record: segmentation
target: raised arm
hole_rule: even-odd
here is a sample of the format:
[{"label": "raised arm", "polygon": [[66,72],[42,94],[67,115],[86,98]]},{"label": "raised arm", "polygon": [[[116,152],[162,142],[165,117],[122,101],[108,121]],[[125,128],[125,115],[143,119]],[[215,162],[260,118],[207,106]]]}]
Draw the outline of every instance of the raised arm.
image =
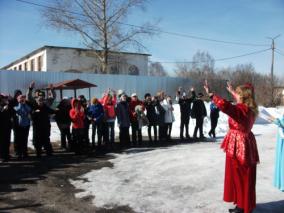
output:
[{"label": "raised arm", "polygon": [[50,89],[50,90],[47,95],[48,95],[47,100],[47,105],[50,106],[51,106],[56,99],[56,93],[53,87],[53,84],[51,84],[49,85]]},{"label": "raised arm", "polygon": [[[245,118],[246,112],[247,114],[248,108],[246,107],[241,107],[237,105],[233,105],[232,103],[221,97],[216,95],[212,92],[210,90],[207,81],[205,81],[205,83],[204,88],[209,97],[213,97],[213,101],[216,106],[224,113],[228,115],[232,118],[237,121],[241,121]],[[233,93],[234,91],[232,89],[230,84],[227,84],[227,88],[229,92],[230,89]]]}]

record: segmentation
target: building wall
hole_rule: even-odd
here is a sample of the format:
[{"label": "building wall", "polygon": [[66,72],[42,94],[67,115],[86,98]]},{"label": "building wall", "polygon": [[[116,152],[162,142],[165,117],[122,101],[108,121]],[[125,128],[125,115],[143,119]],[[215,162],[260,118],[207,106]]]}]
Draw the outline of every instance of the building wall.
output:
[{"label": "building wall", "polygon": [[8,70],[14,70],[31,71],[46,71],[46,50],[44,50],[34,55],[32,55],[20,61],[7,69]]},{"label": "building wall", "polygon": [[[114,90],[122,89],[129,95],[134,92],[136,92],[140,99],[144,99],[144,94],[150,92],[153,96],[158,91],[163,90],[174,98],[177,88],[181,86],[186,89],[191,88],[192,84],[190,80],[181,78],[165,77],[143,76],[117,75],[96,74],[80,73],[49,72],[26,72],[14,71],[0,70],[0,92],[13,95],[15,89],[20,89],[24,92],[28,89],[29,85],[34,80],[36,84],[36,88],[44,88],[51,83],[58,83],[65,80],[79,79],[84,80],[97,85],[97,87],[91,89],[91,97],[99,97],[109,88],[116,89]],[[87,97],[89,97],[89,89],[82,89],[77,91],[77,95],[83,94]],[[63,92],[63,96],[74,97],[74,91],[67,90]],[[57,95],[59,98],[59,91],[57,91]]]},{"label": "building wall", "polygon": [[[79,72],[96,73],[100,73],[100,69],[98,61],[94,52],[92,51],[88,51],[76,49],[47,48],[47,56],[46,61],[47,67],[47,71],[61,71]],[[148,75],[148,55],[128,54],[111,54],[109,57],[109,62],[110,66],[108,68],[111,72],[109,73],[116,74],[129,74],[129,68],[133,65],[137,67],[139,71],[139,75]]]}]

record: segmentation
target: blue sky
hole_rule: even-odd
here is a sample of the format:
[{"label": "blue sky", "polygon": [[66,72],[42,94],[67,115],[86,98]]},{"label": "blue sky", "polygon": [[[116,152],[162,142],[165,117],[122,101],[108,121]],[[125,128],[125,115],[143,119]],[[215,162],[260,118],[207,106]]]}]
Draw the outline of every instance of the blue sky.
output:
[{"label": "blue sky", "polygon": [[[140,25],[142,22],[160,19],[159,26],[161,30],[220,40],[231,41],[246,43],[266,44],[269,46],[244,46],[229,44],[225,44],[176,36],[163,33],[150,39],[145,39],[144,43],[147,48],[146,52],[152,55],[150,59],[153,61],[170,62],[181,61],[191,61],[192,57],[198,50],[207,51],[216,59],[240,55],[269,48],[271,41],[266,37],[273,37],[279,34],[283,34],[276,41],[276,47],[281,54],[275,53],[275,65],[274,72],[280,77],[284,76],[284,0],[174,0],[149,0],[147,6],[146,11],[133,11],[128,18],[127,23]],[[62,32],[58,32],[45,26],[39,12],[39,8],[21,3],[14,0],[0,0],[0,67],[1,67],[41,46],[48,45],[78,47],[82,47],[80,38],[73,34]],[[271,61],[271,51],[267,51],[262,53],[235,59],[223,61],[216,61],[215,66],[217,68],[232,66],[239,64],[252,63],[258,72],[270,74]],[[172,73],[176,64],[166,63],[164,65],[168,72]],[[48,0],[27,0],[43,4],[48,4]]]}]

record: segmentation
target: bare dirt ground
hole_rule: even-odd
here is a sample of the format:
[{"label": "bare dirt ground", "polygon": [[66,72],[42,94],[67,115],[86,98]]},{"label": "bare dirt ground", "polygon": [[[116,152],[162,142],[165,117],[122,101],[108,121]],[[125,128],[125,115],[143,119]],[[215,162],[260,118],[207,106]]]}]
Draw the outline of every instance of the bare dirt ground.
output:
[{"label": "bare dirt ground", "polygon": [[75,198],[74,194],[79,191],[69,183],[69,179],[75,179],[82,174],[94,169],[98,169],[102,167],[111,167],[112,165],[108,161],[109,157],[105,155],[100,155],[93,153],[87,155],[77,156],[71,153],[55,150],[54,156],[49,157],[44,156],[39,160],[33,154],[25,161],[20,161],[12,160],[6,163],[0,163],[0,213],[6,213],[10,212],[17,213],[30,213],[34,212],[47,213],[73,213],[82,212],[87,213],[92,212],[113,212],[117,213],[122,212],[133,212],[129,207],[125,206],[109,210],[96,208],[95,206],[91,205],[91,197],[80,199]]},{"label": "bare dirt ground", "polygon": [[[0,213],[76,213],[127,213],[135,213],[129,206],[118,206],[112,209],[105,209],[97,208],[91,203],[92,197],[86,197],[82,199],[75,198],[75,193],[80,191],[69,182],[70,179],[75,180],[81,175],[86,173],[92,170],[99,169],[103,167],[112,167],[112,164],[108,161],[111,157],[105,154],[92,151],[85,155],[76,155],[72,153],[60,150],[58,143],[53,143],[53,147],[55,151],[53,156],[44,156],[40,159],[36,158],[34,152],[30,150],[30,154],[27,160],[20,161],[13,159],[10,162],[0,163]],[[174,140],[169,143],[154,145],[159,147],[162,146],[175,145],[180,141]],[[117,143],[114,146],[116,152],[122,152]],[[141,147],[149,147],[148,142],[144,142]],[[13,149],[11,144],[11,153],[13,153]]]}]

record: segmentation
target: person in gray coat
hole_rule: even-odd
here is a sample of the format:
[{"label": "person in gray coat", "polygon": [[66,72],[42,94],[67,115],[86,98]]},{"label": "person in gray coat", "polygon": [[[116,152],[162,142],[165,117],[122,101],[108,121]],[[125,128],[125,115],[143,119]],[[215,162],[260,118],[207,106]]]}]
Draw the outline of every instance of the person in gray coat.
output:
[{"label": "person in gray coat", "polygon": [[120,101],[117,105],[116,107],[116,111],[118,124],[120,130],[119,134],[120,144],[122,147],[128,146],[130,142],[129,128],[130,126],[130,112],[129,105],[127,101],[127,96],[125,93],[121,93],[123,94],[119,95]]}]

